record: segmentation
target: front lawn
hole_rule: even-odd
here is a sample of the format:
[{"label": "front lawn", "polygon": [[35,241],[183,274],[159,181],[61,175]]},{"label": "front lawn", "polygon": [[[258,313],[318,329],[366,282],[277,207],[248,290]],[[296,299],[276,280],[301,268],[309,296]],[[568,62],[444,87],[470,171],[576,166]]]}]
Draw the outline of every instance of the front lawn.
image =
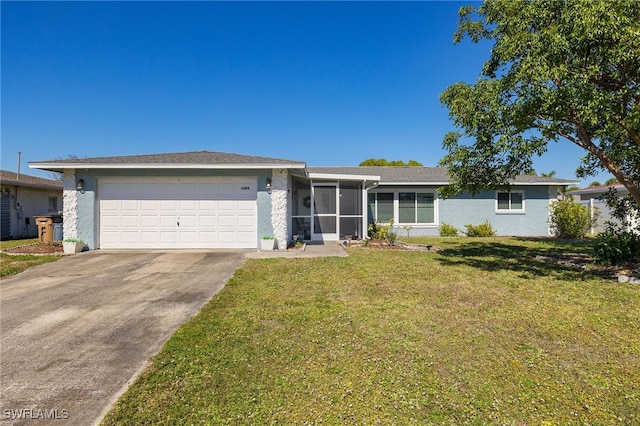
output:
[{"label": "front lawn", "polygon": [[640,424],[640,287],[536,259],[535,254],[553,254],[568,250],[588,252],[589,245],[515,239],[437,239],[421,241],[442,247],[442,252],[415,252],[358,248],[349,249],[349,258],[250,260],[196,317],[181,327],[103,421],[107,424],[479,424]]},{"label": "front lawn", "polygon": [[[38,256],[29,254],[19,255],[11,255],[0,252],[0,277],[4,277],[16,274],[34,266],[58,260],[60,256]],[[0,241],[0,250],[4,250],[31,244],[36,244],[39,240],[36,238],[32,239],[12,240]]]}]

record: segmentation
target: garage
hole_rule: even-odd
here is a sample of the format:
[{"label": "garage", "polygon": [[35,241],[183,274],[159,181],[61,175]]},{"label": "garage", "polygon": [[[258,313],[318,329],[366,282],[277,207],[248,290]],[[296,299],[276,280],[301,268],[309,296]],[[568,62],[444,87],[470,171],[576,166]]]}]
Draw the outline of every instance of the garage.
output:
[{"label": "garage", "polygon": [[257,183],[254,177],[159,177],[153,178],[101,178],[98,183],[99,217],[99,246],[104,249],[138,249],[142,248],[157,249],[184,248],[255,248],[257,244]]}]

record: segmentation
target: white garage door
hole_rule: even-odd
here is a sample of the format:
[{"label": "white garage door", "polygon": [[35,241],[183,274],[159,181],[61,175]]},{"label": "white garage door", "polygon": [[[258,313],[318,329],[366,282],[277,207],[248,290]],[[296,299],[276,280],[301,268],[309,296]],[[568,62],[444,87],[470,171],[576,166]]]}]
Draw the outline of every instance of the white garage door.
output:
[{"label": "white garage door", "polygon": [[257,243],[257,184],[255,178],[230,178],[135,178],[101,179],[99,183],[100,248],[255,248]]}]

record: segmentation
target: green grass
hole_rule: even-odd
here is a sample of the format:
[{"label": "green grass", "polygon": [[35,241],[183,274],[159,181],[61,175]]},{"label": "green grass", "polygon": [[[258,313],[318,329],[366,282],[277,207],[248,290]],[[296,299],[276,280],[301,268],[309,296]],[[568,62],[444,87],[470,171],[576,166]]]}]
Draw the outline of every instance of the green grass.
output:
[{"label": "green grass", "polygon": [[536,254],[591,250],[588,245],[541,240],[496,238],[488,239],[423,239],[419,242],[443,247],[441,252],[407,252],[357,248],[349,249],[349,258],[249,260],[199,314],[180,328],[105,418],[104,424],[450,424],[640,424],[640,287],[534,260]]},{"label": "green grass", "polygon": [[[5,277],[17,274],[25,270],[34,266],[59,260],[60,256],[46,256],[24,255],[9,255],[4,253],[0,253],[0,277]],[[3,250],[24,245],[37,243],[39,240],[35,238],[33,239],[12,240],[0,241],[0,250]]]}]

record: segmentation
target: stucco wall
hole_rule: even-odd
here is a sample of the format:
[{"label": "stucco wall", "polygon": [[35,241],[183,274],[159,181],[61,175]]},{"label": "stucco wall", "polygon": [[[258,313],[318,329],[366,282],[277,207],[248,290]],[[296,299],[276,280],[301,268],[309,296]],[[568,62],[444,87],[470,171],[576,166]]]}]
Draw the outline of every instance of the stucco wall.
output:
[{"label": "stucco wall", "polygon": [[272,194],[271,192],[272,206],[271,221],[277,243],[278,250],[286,250],[289,239],[288,228],[288,175],[287,170],[281,169],[274,169],[272,175]]},{"label": "stucco wall", "polygon": [[[496,191],[487,191],[473,196],[468,193],[449,199],[435,198],[437,225],[414,225],[410,232],[410,236],[439,236],[439,225],[446,223],[459,229],[461,233],[466,230],[465,225],[469,224],[478,225],[487,219],[499,236],[549,236],[548,209],[550,200],[556,197],[556,187],[513,186],[512,191],[524,191],[525,201],[525,213],[497,213],[495,208],[496,198]],[[406,236],[406,232],[402,226],[397,226],[398,236]],[[376,192],[385,192],[388,187],[379,187]]]},{"label": "stucco wall", "polygon": [[187,177],[244,177],[251,176],[257,178],[257,232],[256,247],[259,247],[259,240],[262,235],[273,235],[274,231],[271,222],[271,195],[266,192],[266,177],[272,178],[272,170],[150,170],[76,170],[75,178],[84,180],[85,191],[77,193],[78,217],[77,237],[85,241],[90,249],[95,249],[99,244],[99,204],[98,183],[100,177],[170,177],[174,176]]},{"label": "stucco wall", "polygon": [[[34,220],[34,216],[57,214],[62,211],[63,201],[63,192],[60,190],[54,190],[33,188],[9,185],[3,187],[9,188],[10,198],[10,232],[9,236],[12,238],[32,238],[37,237],[37,227]],[[49,197],[57,197],[57,210],[49,210]],[[27,224],[27,217],[29,223]]]},{"label": "stucco wall", "polygon": [[496,213],[495,208],[496,195],[494,191],[480,193],[473,198],[469,193],[452,199],[440,200],[440,224],[447,223],[454,226],[462,231],[466,230],[465,225],[470,224],[478,225],[487,219],[498,235],[507,236],[548,236],[548,218],[549,192],[547,187],[513,187],[512,190],[523,190],[525,198],[525,213]]}]

